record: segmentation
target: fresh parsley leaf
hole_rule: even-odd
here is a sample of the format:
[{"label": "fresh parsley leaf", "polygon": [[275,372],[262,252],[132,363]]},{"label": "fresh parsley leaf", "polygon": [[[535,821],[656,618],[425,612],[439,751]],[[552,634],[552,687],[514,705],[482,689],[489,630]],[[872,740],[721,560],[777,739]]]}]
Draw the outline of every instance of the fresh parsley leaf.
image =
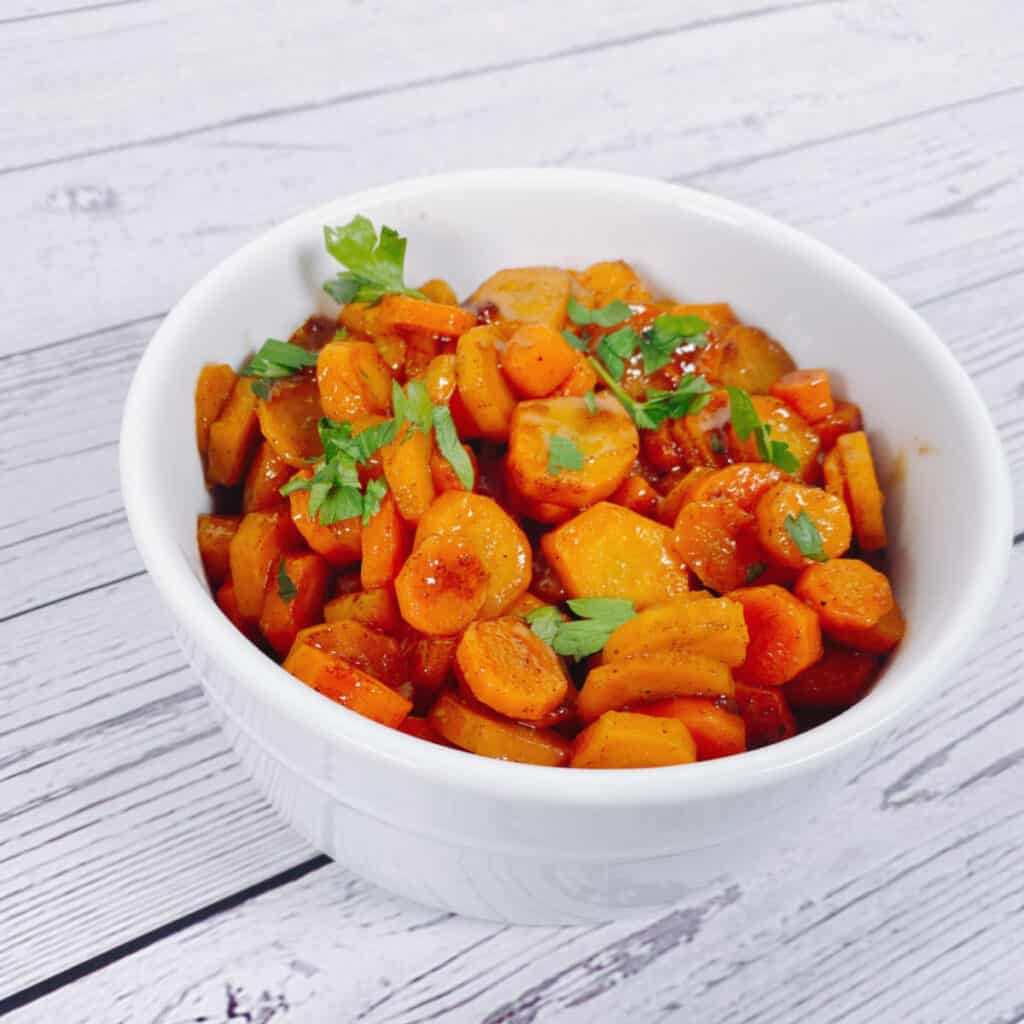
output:
[{"label": "fresh parsley leaf", "polygon": [[636,613],[634,604],[631,600],[619,598],[590,597],[571,599],[567,601],[568,606],[573,613],[584,618],[598,619],[603,621],[614,622],[616,628],[633,618]]},{"label": "fresh parsley leaf", "polygon": [[763,575],[767,568],[766,564],[762,562],[755,562],[748,566],[745,575],[745,584],[750,585]]},{"label": "fresh parsley leaf", "polygon": [[383,295],[394,293],[424,298],[422,292],[406,287],[404,280],[404,267],[406,239],[390,227],[382,226],[379,238],[371,221],[358,214],[346,225],[338,227],[325,226],[324,233],[326,250],[347,269],[324,283],[324,290],[340,304],[356,301],[377,302]]},{"label": "fresh parsley leaf", "polygon": [[322,416],[318,422],[318,431],[324,451],[323,461],[330,462],[343,455],[347,458],[355,460],[358,456],[358,446],[351,436],[351,425],[347,423],[341,423]]},{"label": "fresh parsley leaf", "polygon": [[645,373],[653,373],[669,363],[677,348],[684,343],[702,347],[707,344],[707,339],[704,335],[708,328],[707,322],[698,317],[686,315],[660,314],[654,321],[651,327],[643,333],[640,346],[643,357]]},{"label": "fresh parsley leaf", "polygon": [[597,354],[616,381],[621,380],[625,367],[624,361],[633,355],[640,341],[640,337],[632,327],[623,327],[602,337],[598,343]]},{"label": "fresh parsley leaf", "polygon": [[568,601],[569,608],[581,619],[560,624],[552,642],[553,649],[559,654],[573,657],[577,660],[601,650],[612,633],[635,615],[635,607],[631,601],[611,598],[582,598]]},{"label": "fresh parsley leaf", "polygon": [[383,499],[389,490],[386,480],[382,477],[369,480],[367,484],[363,497],[361,519],[362,525],[366,526],[369,522],[380,510]]},{"label": "fresh parsley leaf", "polygon": [[549,645],[553,645],[559,628],[562,624],[562,616],[556,607],[551,605],[543,605],[532,610],[524,616],[524,620],[530,627],[533,633]]},{"label": "fresh parsley leaf", "polygon": [[787,442],[770,440],[771,424],[762,422],[749,394],[740,388],[729,386],[727,390],[729,398],[730,415],[733,428],[742,443],[753,434],[759,458],[763,461],[773,464],[786,472],[793,473],[799,470],[800,464],[789,448]]},{"label": "fresh parsley leaf", "polygon": [[784,529],[804,556],[816,562],[823,562],[828,560],[828,556],[824,553],[822,538],[816,525],[804,509],[801,509],[798,516],[787,515],[784,524]]},{"label": "fresh parsley leaf", "polygon": [[576,471],[582,470],[584,466],[584,457],[583,453],[573,440],[554,434],[549,437],[549,456],[547,468],[548,473],[557,475],[561,469]]},{"label": "fresh parsley leaf", "polygon": [[428,434],[432,425],[432,405],[426,385],[422,380],[413,380],[408,382],[404,392],[396,381],[392,381],[392,398],[395,420],[398,425],[409,423],[412,429]]},{"label": "fresh parsley leaf", "polygon": [[588,347],[587,342],[571,331],[566,329],[561,332],[564,339],[575,349],[582,351],[586,351]]},{"label": "fresh parsley leaf", "polygon": [[309,351],[297,345],[271,338],[266,341],[245,367],[241,371],[242,376],[270,379],[277,379],[292,376],[303,368],[315,366],[317,362],[317,353]]},{"label": "fresh parsley leaf", "polygon": [[295,585],[288,575],[284,558],[280,558],[278,566],[278,595],[285,604],[290,604],[297,595],[297,589]]},{"label": "fresh parsley leaf", "polygon": [[256,379],[251,382],[251,390],[257,397],[263,400],[269,399],[271,390],[270,383],[262,379]]},{"label": "fresh parsley leaf", "polygon": [[594,325],[607,328],[621,323],[631,316],[632,312],[628,304],[620,300],[615,300],[603,307],[592,309],[583,306],[571,295],[568,301],[567,312],[571,321],[578,325]]},{"label": "fresh parsley leaf", "polygon": [[358,487],[347,485],[330,488],[314,510],[313,496],[316,492],[315,484],[311,494],[309,509],[311,517],[316,517],[322,525],[328,525],[357,517],[363,518],[364,506],[364,497]]},{"label": "fresh parsley leaf", "polygon": [[366,463],[381,448],[393,442],[397,433],[398,425],[394,419],[390,419],[383,422],[369,427],[362,431],[353,439],[357,454],[357,462]]},{"label": "fresh parsley leaf", "polygon": [[432,419],[437,447],[443,457],[448,461],[463,487],[469,492],[473,489],[475,480],[473,464],[459,440],[455,425],[448,407],[443,405],[435,405],[432,411]]},{"label": "fresh parsley leaf", "polygon": [[603,365],[594,358],[589,358],[591,366],[608,386],[623,407],[640,428],[656,430],[666,418],[677,418],[700,411],[709,401],[712,390],[711,386],[704,377],[687,374],[681,379],[674,393],[649,388],[647,401],[639,402],[626,393]]},{"label": "fresh parsley leaf", "polygon": [[709,447],[714,454],[723,454],[726,450],[724,442],[720,433],[718,430],[714,430],[709,433],[708,440]]},{"label": "fresh parsley leaf", "polygon": [[583,395],[583,399],[588,411],[592,416],[597,412],[596,399],[593,390],[589,390]]}]

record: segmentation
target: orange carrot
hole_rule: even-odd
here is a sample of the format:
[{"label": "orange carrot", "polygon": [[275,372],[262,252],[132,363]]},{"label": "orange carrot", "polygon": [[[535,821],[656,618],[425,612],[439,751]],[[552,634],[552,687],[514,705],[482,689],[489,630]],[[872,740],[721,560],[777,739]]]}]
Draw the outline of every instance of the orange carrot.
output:
[{"label": "orange carrot", "polygon": [[[751,400],[761,421],[770,427],[772,440],[786,443],[791,453],[799,462],[799,468],[794,475],[806,482],[816,482],[820,473],[818,458],[821,446],[818,435],[806,420],[780,399],[766,395],[754,395]],[[756,439],[753,434],[741,442],[730,423],[726,431],[729,454],[734,461],[752,462],[758,460],[759,456]]]},{"label": "orange carrot", "polygon": [[219,417],[210,425],[207,453],[207,479],[209,483],[227,486],[234,486],[242,481],[250,458],[258,441],[259,427],[256,410],[257,400],[251,388],[251,380],[239,377],[235,382],[230,395],[222,408]]},{"label": "orange carrot", "polygon": [[894,601],[888,578],[859,559],[835,559],[805,568],[794,584],[794,593],[816,612],[823,628],[854,629],[867,629],[876,624],[893,606]]},{"label": "orange carrot", "polygon": [[771,394],[782,400],[812,425],[833,413],[835,408],[828,372],[823,369],[793,370],[780,378],[771,386]]},{"label": "orange carrot", "polygon": [[381,299],[380,323],[385,330],[394,330],[400,333],[418,331],[430,335],[439,335],[456,338],[476,325],[476,315],[455,305],[433,302],[398,294],[387,294]]},{"label": "orange carrot", "polygon": [[197,447],[204,460],[207,454],[210,428],[212,424],[220,415],[233,390],[237,377],[233,369],[227,364],[207,364],[200,371],[195,390],[195,423]]},{"label": "orange carrot", "polygon": [[516,393],[527,398],[539,398],[552,393],[571,373],[576,363],[576,351],[557,330],[542,324],[527,324],[516,330],[506,344],[501,357],[502,369]]},{"label": "orange carrot", "polygon": [[793,528],[803,512],[810,519],[820,536],[822,549],[826,558],[837,558],[846,552],[850,545],[852,528],[849,514],[842,500],[822,489],[793,483],[783,482],[772,487],[761,496],[756,507],[757,533],[762,548],[776,564],[796,569],[810,564],[812,559],[803,553],[787,528],[787,523]]},{"label": "orange carrot", "polygon": [[443,279],[437,278],[432,278],[419,286],[418,290],[425,295],[429,301],[446,305],[457,306],[458,302],[457,296],[451,285]]},{"label": "orange carrot", "polygon": [[267,442],[284,461],[296,468],[302,468],[323,453],[318,430],[318,423],[323,414],[316,382],[311,376],[302,375],[272,383],[268,398],[259,400],[257,410],[261,431]]},{"label": "orange carrot", "polygon": [[608,711],[579,734],[574,742],[570,767],[585,769],[621,769],[655,767],[691,763],[697,758],[695,742],[684,724],[679,720],[626,712]]},{"label": "orange carrot", "polygon": [[284,555],[278,564],[283,567],[287,582],[282,589],[281,580],[274,580],[274,572],[264,600],[259,622],[260,630],[272,648],[281,656],[286,655],[300,631],[322,620],[324,601],[327,586],[328,566],[324,558],[312,553]]},{"label": "orange carrot", "polygon": [[823,450],[828,451],[834,447],[839,437],[850,432],[859,431],[862,426],[862,415],[859,406],[845,401],[836,401],[832,413],[819,420],[813,426],[820,439]]},{"label": "orange carrot", "polygon": [[793,737],[797,733],[796,721],[781,689],[748,685],[736,682],[736,702],[739,713],[744,722],[748,749],[756,749]]},{"label": "orange carrot", "polygon": [[[310,491],[292,491],[288,498],[292,521],[310,548],[325,558],[334,567],[344,567],[358,561],[361,556],[361,521],[358,516],[326,525],[309,515]],[[308,479],[313,475],[311,468],[297,474]]]},{"label": "orange carrot", "polygon": [[594,390],[597,384],[597,376],[591,365],[582,352],[576,352],[573,367],[569,374],[553,391],[552,395],[558,397],[581,397]]},{"label": "orange carrot", "polygon": [[898,605],[894,603],[891,609],[872,626],[866,629],[837,628],[831,627],[826,631],[829,638],[845,646],[870,653],[883,654],[895,648],[902,640],[906,630],[905,620]]},{"label": "orange carrot", "polygon": [[364,625],[385,633],[394,633],[400,628],[401,622],[396,599],[392,587],[382,587],[374,590],[362,591],[339,595],[324,605],[324,618],[327,623],[344,619],[352,619]]},{"label": "orange carrot", "polygon": [[409,654],[409,677],[419,696],[425,692],[428,696],[434,694],[451,677],[455,662],[455,653],[458,642],[457,637],[425,636],[417,636],[411,647]]},{"label": "orange carrot", "polygon": [[699,501],[729,500],[746,512],[752,512],[762,494],[776,484],[786,479],[786,475],[774,465],[762,462],[740,462],[715,470],[703,473],[700,477],[694,478],[687,500]]},{"label": "orange carrot", "polygon": [[673,543],[682,560],[704,585],[720,593],[730,591],[742,586],[753,578],[753,574],[764,567],[764,555],[758,542],[755,517],[729,501],[692,501],[683,506],[676,520]]},{"label": "orange carrot", "polygon": [[848,504],[858,544],[862,551],[869,552],[880,550],[888,544],[883,512],[884,497],[878,483],[874,463],[866,434],[860,430],[842,435],[835,444],[839,451]]},{"label": "orange carrot", "polygon": [[651,518],[657,518],[661,500],[659,494],[648,480],[641,475],[636,474],[628,476],[610,496],[609,500],[613,503],[618,504],[638,514]]},{"label": "orange carrot", "polygon": [[456,374],[458,393],[467,412],[475,427],[472,434],[499,441],[507,438],[511,416],[516,404],[515,397],[499,367],[498,346],[502,341],[501,332],[494,326],[486,325],[468,330],[459,339],[456,351]]},{"label": "orange carrot", "polygon": [[826,646],[822,658],[785,685],[783,692],[790,706],[797,708],[828,708],[841,709],[851,706],[863,697],[877,674],[879,664],[875,656],[841,647]]},{"label": "orange carrot", "polygon": [[457,537],[435,534],[426,537],[417,545],[398,575],[395,586],[399,607],[404,620],[420,632],[431,635],[450,635],[460,632],[480,613],[487,599],[488,579],[487,569],[472,547]]},{"label": "orange carrot", "polygon": [[728,596],[742,605],[750,639],[745,660],[735,670],[737,681],[760,686],[778,686],[787,682],[818,660],[822,654],[822,639],[818,618],[812,610],[780,586],[769,584],[735,591]]},{"label": "orange carrot", "polygon": [[710,466],[697,466],[687,471],[681,478],[675,481],[660,500],[657,515],[659,521],[669,526],[673,526],[682,507],[693,499],[694,492],[699,484],[716,471]]},{"label": "orange carrot", "polygon": [[[435,446],[431,451],[429,463],[434,490],[438,494],[453,490],[467,490],[448,460]],[[478,476],[478,469],[476,456],[472,448],[467,445],[462,445],[473,468],[473,475],[474,481]]]},{"label": "orange carrot", "polygon": [[326,652],[343,660],[386,684],[396,686],[405,682],[407,674],[407,661],[406,652],[401,643],[395,638],[368,627],[354,620],[338,620],[304,629],[296,636],[295,646],[304,645]]},{"label": "orange carrot", "polygon": [[726,386],[734,386],[758,395],[766,393],[775,381],[797,367],[784,347],[759,328],[744,324],[735,324],[698,353],[697,370],[711,380]]},{"label": "orange carrot", "polygon": [[339,421],[349,421],[358,416],[369,414],[386,414],[390,409],[392,375],[373,343],[359,341],[346,340],[327,343],[319,353],[316,371],[321,403],[325,415]]},{"label": "orange carrot", "polygon": [[245,620],[258,621],[263,605],[265,593],[281,557],[298,546],[299,538],[286,510],[249,513],[243,517],[230,544],[230,567],[239,609]]},{"label": "orange carrot", "polygon": [[729,711],[714,701],[704,698],[678,697],[643,706],[643,714],[658,717],[673,718],[682,722],[692,736],[696,746],[697,759],[703,761],[740,753],[746,750],[746,731],[743,717]]},{"label": "orange carrot", "polygon": [[202,514],[197,517],[197,542],[200,556],[208,582],[213,589],[219,587],[230,574],[230,543],[238,528],[241,517],[230,515],[212,515]]},{"label": "orange carrot", "polygon": [[558,330],[564,326],[571,282],[569,271],[552,267],[518,267],[499,270],[480,285],[467,301],[469,307],[475,309],[495,307],[500,320],[545,324]]},{"label": "orange carrot", "polygon": [[295,471],[274,450],[268,443],[264,442],[259,446],[246,474],[242,500],[242,509],[244,513],[255,511],[265,511],[283,504],[286,499],[281,496],[280,489],[291,477]]},{"label": "orange carrot", "polygon": [[362,529],[361,584],[366,591],[387,586],[395,580],[406,558],[411,545],[411,530],[399,513],[394,497],[389,493],[383,499],[378,511]]}]

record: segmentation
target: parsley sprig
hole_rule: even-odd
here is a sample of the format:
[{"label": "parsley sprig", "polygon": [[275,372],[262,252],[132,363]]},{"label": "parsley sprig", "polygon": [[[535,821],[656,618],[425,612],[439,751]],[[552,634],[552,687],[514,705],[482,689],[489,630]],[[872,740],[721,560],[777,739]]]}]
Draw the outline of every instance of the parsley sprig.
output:
[{"label": "parsley sprig", "polygon": [[786,532],[796,545],[802,554],[813,561],[820,562],[828,561],[828,557],[824,550],[821,535],[816,525],[803,508],[795,518],[792,514],[787,515],[783,525]]},{"label": "parsley sprig", "polygon": [[753,434],[758,454],[761,460],[772,464],[786,472],[795,473],[800,469],[800,463],[785,441],[771,440],[771,424],[763,422],[760,418],[749,394],[742,389],[732,386],[727,387],[732,425],[739,440],[744,442]]},{"label": "parsley sprig", "polygon": [[281,558],[278,564],[278,572],[277,576],[278,588],[278,595],[285,604],[290,604],[297,595],[298,591],[294,583],[288,575],[285,559]]},{"label": "parsley sprig", "polygon": [[547,469],[548,474],[558,475],[561,469],[576,471],[582,470],[584,466],[584,453],[573,440],[554,433],[549,439],[549,455]]},{"label": "parsley sprig", "polygon": [[643,332],[640,341],[640,348],[643,359],[643,368],[645,373],[653,373],[669,363],[677,348],[684,344],[699,348],[705,347],[709,343],[706,334],[709,328],[708,323],[700,317],[689,315],[666,314],[656,317],[649,328]]},{"label": "parsley sprig", "polygon": [[668,418],[677,418],[698,412],[705,407],[710,399],[712,387],[704,377],[687,374],[680,380],[675,391],[666,391],[658,389],[647,389],[647,401],[639,401],[628,395],[600,362],[592,357],[588,360],[593,368],[613,393],[639,428],[655,430]]},{"label": "parsley sprig", "polygon": [[574,323],[581,326],[593,325],[605,328],[613,327],[627,320],[632,314],[630,306],[621,300],[614,300],[605,306],[594,309],[587,308],[578,302],[573,295],[568,299],[567,312],[570,319]]},{"label": "parsley sprig", "polygon": [[596,597],[572,599],[567,602],[569,608],[579,618],[564,622],[561,613],[556,606],[539,606],[524,617],[536,635],[561,655],[571,656],[577,661],[602,649],[613,632],[637,614],[633,602],[625,599]]},{"label": "parsley sprig", "polygon": [[256,378],[251,385],[254,393],[262,399],[267,399],[270,393],[268,381],[290,377],[306,368],[315,366],[317,362],[317,354],[292,343],[271,338],[266,340],[259,350],[241,370],[241,376]]},{"label": "parsley sprig", "polygon": [[391,227],[382,226],[379,238],[372,222],[364,216],[356,215],[346,226],[324,227],[325,246],[328,252],[347,269],[324,283],[324,290],[340,304],[356,301],[376,303],[383,295],[396,293],[423,299],[423,293],[407,287],[404,282],[404,263],[407,240]]}]

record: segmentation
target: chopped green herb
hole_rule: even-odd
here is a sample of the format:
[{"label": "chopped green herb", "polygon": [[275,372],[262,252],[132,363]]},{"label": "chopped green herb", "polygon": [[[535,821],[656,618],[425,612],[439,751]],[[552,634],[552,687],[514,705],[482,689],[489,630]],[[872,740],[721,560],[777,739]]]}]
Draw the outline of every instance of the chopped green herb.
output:
[{"label": "chopped green herb", "polygon": [[646,401],[640,402],[628,395],[600,362],[590,357],[589,362],[637,425],[645,429],[657,429],[666,418],[677,418],[700,411],[710,399],[712,388],[704,377],[688,374],[683,377],[673,392],[649,389]]},{"label": "chopped green herb", "polygon": [[624,361],[633,355],[640,341],[640,336],[630,327],[624,327],[602,337],[598,344],[597,353],[616,381],[621,380],[625,367]]},{"label": "chopped green herb", "polygon": [[543,605],[530,611],[524,616],[524,620],[530,627],[533,633],[546,643],[553,646],[559,628],[562,623],[562,616],[556,607],[551,605]]},{"label": "chopped green herb", "polygon": [[729,398],[731,423],[739,440],[744,441],[752,435],[754,436],[758,454],[762,461],[768,462],[789,473],[796,473],[800,467],[799,460],[794,456],[786,442],[770,439],[771,424],[762,422],[748,393],[742,389],[730,386],[727,390]]},{"label": "chopped green herb", "polygon": [[278,594],[282,601],[287,604],[291,603],[297,595],[297,589],[287,573],[286,566],[284,558],[280,558],[278,566]]},{"label": "chopped green herb", "polygon": [[389,489],[386,480],[382,477],[370,480],[367,484],[363,500],[361,519],[362,525],[366,526],[369,522],[380,510],[382,501]]},{"label": "chopped green herb", "polygon": [[575,349],[582,351],[586,351],[588,347],[587,342],[571,331],[567,329],[561,332],[564,339]]},{"label": "chopped green herb", "polygon": [[816,562],[823,562],[828,560],[828,556],[824,553],[822,538],[816,525],[804,509],[801,509],[798,516],[787,515],[784,524],[784,529],[804,556]]},{"label": "chopped green herb", "polygon": [[426,385],[422,380],[413,380],[408,382],[404,392],[396,381],[392,381],[392,398],[395,420],[398,425],[409,423],[412,428],[426,434],[430,432],[432,424],[432,405]]},{"label": "chopped green herb", "polygon": [[442,456],[448,461],[463,487],[468,491],[473,490],[475,480],[473,465],[465,450],[460,443],[455,425],[448,407],[443,405],[434,405],[432,412],[432,418],[437,446]]},{"label": "chopped green herb", "polygon": [[553,433],[549,440],[549,458],[547,468],[548,473],[557,475],[561,469],[576,471],[582,470],[584,465],[584,455],[575,442],[568,438]]},{"label": "chopped green herb", "polygon": [[698,317],[686,315],[660,314],[654,321],[651,327],[643,333],[640,346],[643,357],[645,373],[652,373],[668,364],[677,348],[684,343],[697,347],[702,347],[708,343],[705,334],[708,328],[707,322]]},{"label": "chopped green herb", "polygon": [[346,225],[339,227],[324,226],[325,244],[327,251],[347,269],[324,283],[324,290],[340,304],[356,301],[377,302],[383,295],[395,293],[424,298],[422,292],[406,287],[404,280],[404,267],[406,240],[390,227],[382,226],[379,239],[371,221],[358,214]]},{"label": "chopped green herb", "polygon": [[583,395],[583,399],[588,411],[591,415],[595,414],[597,409],[596,404],[596,398],[593,390],[589,390]]},{"label": "chopped green herb", "polygon": [[568,601],[569,608],[580,618],[570,621],[564,621],[558,609],[553,606],[538,607],[523,617],[536,635],[561,655],[573,657],[577,660],[600,651],[614,630],[635,616],[635,607],[631,601],[611,598],[582,598]]},{"label": "chopped green herb", "polygon": [[317,353],[309,351],[297,345],[271,338],[266,341],[245,367],[241,371],[241,376],[269,379],[277,379],[291,376],[305,368],[315,366],[317,362]]},{"label": "chopped green herb", "polygon": [[270,383],[266,380],[260,379],[256,379],[251,382],[251,390],[257,397],[263,400],[269,399],[271,390]]},{"label": "chopped green herb", "polygon": [[709,447],[714,454],[723,454],[725,451],[725,445],[720,433],[716,430],[710,432],[708,439]]},{"label": "chopped green herb", "polygon": [[620,300],[615,300],[603,307],[592,309],[583,306],[571,295],[568,301],[567,312],[571,321],[578,325],[594,325],[606,328],[620,324],[631,316],[631,310],[628,304]]},{"label": "chopped green herb", "polygon": [[745,584],[749,585],[755,582],[765,572],[767,567],[765,563],[761,562],[756,562],[748,566],[745,576]]},{"label": "chopped green herb", "polygon": [[368,427],[353,438],[353,442],[358,462],[365,463],[381,448],[393,442],[397,433],[398,425],[394,418]]}]

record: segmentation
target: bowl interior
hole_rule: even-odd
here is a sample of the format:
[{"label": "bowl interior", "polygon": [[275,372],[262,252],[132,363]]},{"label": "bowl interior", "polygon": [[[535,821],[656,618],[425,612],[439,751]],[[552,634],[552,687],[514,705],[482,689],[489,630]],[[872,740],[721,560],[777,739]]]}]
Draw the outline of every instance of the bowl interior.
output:
[{"label": "bowl interior", "polygon": [[[407,281],[443,276],[463,295],[498,267],[535,264],[580,266],[607,258],[626,258],[660,291],[687,301],[730,301],[742,319],[761,326],[784,343],[801,366],[829,368],[841,394],[861,404],[887,490],[894,581],[910,625],[907,637],[874,693],[850,714],[871,716],[871,704],[922,686],[924,675],[958,653],[983,617],[1002,570],[993,531],[1008,550],[1010,525],[1005,471],[988,417],[965,375],[921,321],[878,283],[823,247],[765,218],[698,193],[631,179],[580,173],[496,172],[427,179],[346,198],[288,222],[237,253],[194,288],[166,321],[149,350],[126,414],[124,471],[131,520],[148,563],[157,547],[202,579],[194,538],[195,516],[210,507],[193,444],[192,397],[197,372],[205,362],[222,361],[236,366],[269,336],[284,338],[312,311],[335,311],[320,284],[338,269],[322,246],[322,225],[345,222],[358,211],[408,236]],[[882,718],[902,701],[889,699]]]}]

